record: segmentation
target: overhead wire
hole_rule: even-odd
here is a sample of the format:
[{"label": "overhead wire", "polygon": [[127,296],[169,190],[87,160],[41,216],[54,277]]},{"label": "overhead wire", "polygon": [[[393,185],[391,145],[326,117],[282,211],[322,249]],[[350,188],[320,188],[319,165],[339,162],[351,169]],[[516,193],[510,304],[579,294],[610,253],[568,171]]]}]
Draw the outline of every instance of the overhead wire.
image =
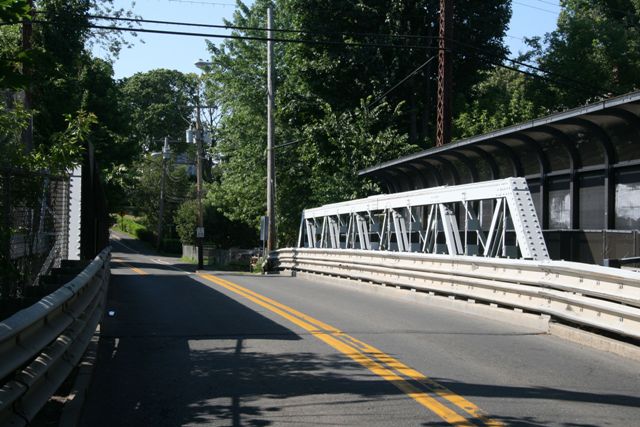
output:
[{"label": "overhead wire", "polygon": [[[247,26],[227,25],[186,22],[177,21],[157,20],[138,18],[116,17],[101,15],[87,15],[88,18],[93,19],[130,22],[146,24],[155,24],[179,26],[196,27],[234,30],[255,31],[266,31],[261,27]],[[291,29],[280,29],[274,28],[270,31],[277,33],[306,34],[317,36],[360,36],[375,37],[402,38],[419,40],[438,39],[438,36],[433,36],[406,34],[373,33],[369,32],[319,32]]]},{"label": "overhead wire", "polygon": [[[633,13],[633,10],[626,10],[612,6],[608,4],[601,4],[597,5],[604,9],[611,11],[617,12],[626,15],[630,13]],[[557,7],[562,10],[564,8],[561,4],[552,2],[545,0],[532,0],[544,4]],[[524,4],[519,1],[511,0],[515,3],[528,7],[542,9],[535,6]],[[560,11],[552,11],[556,14],[559,14]],[[591,9],[591,4],[587,6]],[[544,9],[545,12],[550,10]]]},{"label": "overhead wire", "polygon": [[[314,45],[348,46],[353,47],[373,47],[382,48],[405,49],[436,50],[439,48],[422,45],[397,44],[383,43],[365,43],[342,41],[298,39],[286,38],[273,38],[257,36],[247,36],[206,33],[175,31],[135,28],[90,24],[86,28],[129,32],[187,36],[198,37],[241,40],[260,41],[269,41],[287,43],[298,43]],[[33,21],[34,23],[45,24],[51,23],[46,21]]]},{"label": "overhead wire", "polygon": [[[405,49],[438,50],[437,46],[385,43],[359,42],[348,41],[318,40],[303,38],[273,38],[258,36],[193,32],[124,27],[113,25],[100,25],[91,23],[86,27],[91,28],[118,31],[201,37],[258,41],[270,41],[288,43],[298,43],[314,45],[322,45]],[[517,67],[509,67],[496,60],[509,62],[547,75],[544,80],[562,84],[557,78],[573,85],[578,85],[583,89],[595,89],[586,83],[548,71],[536,66],[504,56],[494,55],[486,52],[485,58],[492,57],[496,59],[487,61],[493,65],[509,69],[532,77],[541,78],[540,74],[527,72]],[[152,24],[175,25],[240,30],[264,31],[264,28],[244,26],[219,25],[157,20],[148,20],[137,18],[129,18],[98,15],[88,15],[93,19],[133,22]],[[317,36],[338,35],[363,35],[379,37],[387,37],[419,39],[437,39],[437,36],[399,35],[372,33],[315,33],[307,31],[288,29],[274,29],[273,32],[304,34]],[[484,49],[462,41],[451,39],[452,43],[463,46],[482,52]],[[52,22],[35,20],[34,23],[47,24]],[[548,76],[556,77],[557,79],[549,78]],[[590,95],[600,95],[591,92]]]},{"label": "overhead wire", "polygon": [[[381,95],[371,102],[367,104],[365,108],[368,109],[370,108],[379,102],[390,93],[400,86],[409,79],[415,75],[433,60],[438,56],[434,55],[402,79]],[[300,138],[295,140],[289,141],[279,145],[275,145],[274,149],[282,148],[296,144],[307,140],[307,138]]]},{"label": "overhead wire", "polygon": [[[549,71],[537,66],[533,65],[505,56],[500,56],[486,52],[486,49],[477,46],[466,42],[458,41],[460,40],[448,39],[453,43],[478,51],[489,57],[509,62],[516,65],[522,66],[546,75],[553,78],[550,81],[557,83],[565,82],[565,86],[570,85],[576,89],[583,90],[588,90],[593,92],[598,91],[607,92],[607,88],[595,87],[588,83],[574,79],[570,77],[554,72]],[[504,67],[516,71],[521,72],[520,68],[514,67]],[[539,76],[539,74],[525,72],[521,73],[532,76]],[[603,95],[596,93],[590,93],[588,94],[598,96]],[[499,66],[495,61],[488,61],[493,64]]]},{"label": "overhead wire", "polygon": [[167,0],[170,2],[180,3],[197,4],[206,5],[217,6],[221,6],[228,7],[235,6],[235,3],[210,2],[208,2],[200,0]]},{"label": "overhead wire", "polygon": [[[252,31],[264,31],[264,28],[245,26],[241,26],[206,24],[160,20],[152,20],[136,18],[111,17],[103,15],[88,15],[93,19],[112,20],[131,22],[168,25],[173,25],[212,28]],[[352,32],[330,33],[315,33],[308,31],[289,29],[271,29],[274,32],[300,34],[319,35],[325,36],[332,35],[346,36],[350,35],[397,38],[425,39],[438,39],[438,36],[427,36],[400,34],[362,33]],[[438,48],[421,45],[405,45],[369,43],[361,43],[341,41],[323,41],[303,39],[274,39],[272,41],[297,42],[302,43],[340,45],[345,44],[351,46],[392,47],[401,47],[413,49],[428,49],[435,50]],[[495,58],[508,61],[513,64],[519,65],[582,86],[584,90],[589,85],[566,76],[544,70],[539,67],[505,56],[491,55]],[[451,42],[478,50],[482,50],[482,48],[458,40],[450,39]],[[245,37],[251,40],[270,40],[267,38],[248,36],[236,36],[232,35],[227,38]],[[201,33],[188,33],[178,32],[182,35],[200,35]],[[161,31],[159,30],[150,30],[144,29],[139,32]],[[528,73],[528,75],[534,75],[534,73]],[[497,65],[494,61],[490,63]],[[591,86],[590,90],[595,89]]]},{"label": "overhead wire", "polygon": [[540,7],[521,2],[516,0],[512,0],[512,3],[516,4],[533,9],[541,11],[552,14],[557,15],[559,14],[559,11],[554,11]]},{"label": "overhead wire", "polygon": [[386,97],[390,93],[400,86],[405,82],[416,74],[438,56],[434,55],[422,64],[393,86],[375,99],[375,100],[366,105],[367,109],[376,104]]},{"label": "overhead wire", "polygon": [[533,0],[536,1],[549,5],[556,6],[556,7],[560,7],[562,6],[558,3],[553,2],[546,0]]},{"label": "overhead wire", "polygon": [[[122,27],[109,26],[89,25],[89,28],[134,32],[203,37],[243,40],[260,41],[269,41],[291,43],[299,43],[317,45],[349,46],[354,47],[369,47],[403,49],[437,50],[440,48],[433,46],[402,45],[390,44],[319,41],[315,40],[270,38],[266,37],[229,35],[183,32],[141,29],[134,29]],[[554,74],[538,67],[528,64],[506,57],[498,57],[494,55],[486,54],[503,60],[548,74]],[[509,67],[500,62],[489,60],[488,62],[496,66],[509,69],[536,78],[541,78],[541,75],[525,71],[515,67]],[[567,84],[545,76],[544,80],[561,84],[561,85],[568,86]],[[575,83],[583,87],[579,90],[584,90],[585,83],[575,81],[571,86],[577,89]],[[590,92],[589,95],[594,96],[601,96],[601,93]],[[463,42],[455,41],[458,44],[468,45]],[[573,80],[565,77],[562,80]]]}]

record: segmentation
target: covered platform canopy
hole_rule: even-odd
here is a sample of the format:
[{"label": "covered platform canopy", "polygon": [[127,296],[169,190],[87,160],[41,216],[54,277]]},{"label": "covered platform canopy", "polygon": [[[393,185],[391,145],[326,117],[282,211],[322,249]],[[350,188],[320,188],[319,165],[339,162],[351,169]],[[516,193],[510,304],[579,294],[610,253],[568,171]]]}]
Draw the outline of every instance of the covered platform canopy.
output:
[{"label": "covered platform canopy", "polygon": [[381,183],[390,193],[445,185],[455,185],[511,177],[526,177],[543,229],[594,230],[640,230],[640,91],[623,96],[505,128],[488,134],[460,140],[442,147],[432,148],[360,171],[359,176],[369,177]]}]

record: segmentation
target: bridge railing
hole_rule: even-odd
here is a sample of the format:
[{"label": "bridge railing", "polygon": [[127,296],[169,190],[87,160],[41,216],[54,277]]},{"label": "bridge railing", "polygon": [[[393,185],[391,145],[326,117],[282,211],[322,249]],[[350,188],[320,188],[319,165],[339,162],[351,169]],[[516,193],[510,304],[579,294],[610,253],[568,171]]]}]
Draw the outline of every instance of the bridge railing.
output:
[{"label": "bridge railing", "polygon": [[539,261],[493,258],[353,250],[305,248],[287,248],[271,253],[271,263],[279,269],[312,273],[394,286],[480,302],[521,309],[529,312],[545,314],[555,318],[640,339],[640,273],[572,262],[543,260]]},{"label": "bridge railing", "polygon": [[0,425],[27,425],[64,381],[83,355],[104,312],[107,289],[110,275],[110,248],[107,247],[77,276],[67,284],[30,307],[19,312],[0,323]]}]

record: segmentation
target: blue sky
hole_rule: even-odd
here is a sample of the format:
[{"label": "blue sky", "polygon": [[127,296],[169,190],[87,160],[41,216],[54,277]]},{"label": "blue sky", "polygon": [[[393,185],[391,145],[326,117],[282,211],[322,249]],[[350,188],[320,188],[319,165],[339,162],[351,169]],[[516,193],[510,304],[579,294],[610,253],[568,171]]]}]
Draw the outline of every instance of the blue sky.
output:
[{"label": "blue sky", "polygon": [[[183,72],[199,72],[193,64],[199,60],[205,60],[209,57],[204,40],[196,37],[147,34],[140,33],[136,39],[128,36],[134,44],[133,48],[123,50],[114,64],[116,78],[126,77],[138,72],[142,72],[157,68],[177,69]],[[191,22],[213,24],[222,24],[224,18],[231,18],[235,8],[233,0],[138,0],[133,9],[134,13],[146,19]],[[512,56],[525,49],[522,38],[546,34],[554,29],[559,11],[558,0],[512,0],[513,15],[505,41],[512,52]],[[173,29],[179,31],[185,31],[215,33],[224,33],[224,30],[155,26],[158,29]],[[114,0],[116,7],[130,8],[131,0]],[[211,39],[217,43],[220,39]]]}]

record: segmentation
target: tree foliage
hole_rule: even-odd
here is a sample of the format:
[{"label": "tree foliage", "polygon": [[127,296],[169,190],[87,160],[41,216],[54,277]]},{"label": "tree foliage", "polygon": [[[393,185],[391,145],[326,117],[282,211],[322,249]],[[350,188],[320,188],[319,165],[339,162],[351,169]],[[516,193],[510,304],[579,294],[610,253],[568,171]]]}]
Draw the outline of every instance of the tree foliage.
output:
[{"label": "tree foliage", "polygon": [[[433,131],[435,68],[425,70],[375,105],[372,101],[436,53],[434,41],[438,1],[384,2],[329,2],[321,0],[281,0],[275,4],[275,28],[297,28],[305,33],[295,37],[324,41],[328,44],[275,43],[276,83],[276,144],[297,141],[277,150],[277,215],[281,244],[292,243],[297,232],[300,211],[307,207],[366,195],[376,190],[372,184],[361,182],[357,177],[357,170],[417,149],[416,143],[427,144]],[[208,73],[208,94],[220,107],[221,116],[216,151],[225,154],[217,178],[210,186],[208,200],[230,218],[257,226],[259,217],[265,213],[266,57],[263,42],[236,39],[226,41],[219,47],[210,45],[212,65]],[[481,70],[491,68],[489,58],[507,53],[501,41],[510,15],[509,1],[494,0],[482,3],[483,14],[479,13],[480,2],[464,2],[456,5],[456,32],[469,43],[481,44],[486,55],[465,49],[456,50],[459,66],[455,69],[458,92],[463,92],[482,78]],[[231,24],[241,27],[264,27],[267,1],[257,0],[250,6],[239,3]],[[244,30],[235,33],[263,37],[264,31]],[[408,33],[425,38],[399,37]],[[409,48],[417,44],[427,48]],[[397,48],[382,47],[393,43]]]},{"label": "tree foliage", "polygon": [[22,67],[27,64],[32,60],[32,55],[20,49],[20,34],[18,25],[8,25],[11,24],[17,24],[30,17],[31,9],[26,0],[0,0],[0,21],[3,25],[0,28],[0,87],[5,88],[14,88],[23,87],[28,83],[28,79],[22,74]]},{"label": "tree foliage", "polygon": [[[122,172],[128,175],[125,181],[128,199],[137,212],[145,218],[145,226],[154,232],[157,230],[159,217],[162,164],[162,158],[147,155]],[[167,161],[167,176],[165,182],[165,201],[164,224],[167,231],[172,230],[172,220],[176,211],[184,199],[193,197],[192,186],[185,166],[177,166],[171,161]]]},{"label": "tree foliage", "polygon": [[[288,28],[292,25],[313,35],[318,39],[330,42],[352,42],[358,46],[299,44],[287,50],[293,73],[299,75],[307,96],[291,109],[294,116],[299,109],[318,111],[317,98],[329,103],[338,112],[354,109],[361,99],[382,94],[437,53],[439,0],[413,0],[336,2],[325,0],[290,0],[276,4],[276,14],[293,14],[293,20],[285,16]],[[475,1],[454,2],[453,45],[455,93],[460,94],[458,104],[466,99],[464,95],[481,77],[481,72],[492,68],[507,52],[502,40],[511,15],[510,2],[503,0]],[[388,124],[409,135],[410,143],[431,146],[435,133],[436,75],[437,61],[432,61],[426,68],[392,92],[385,99],[393,106],[403,103],[402,113]],[[395,45],[391,49],[382,45]]]},{"label": "tree foliage", "polygon": [[[204,226],[206,231],[205,238],[206,243],[215,247],[227,249],[233,247],[237,247],[250,248],[258,245],[255,230],[244,223],[230,220],[213,206],[209,204],[204,207]],[[182,204],[177,210],[174,216],[174,221],[176,225],[176,231],[181,241],[185,244],[194,245],[196,242],[197,212],[197,204],[195,200],[191,200]]]},{"label": "tree foliage", "polygon": [[[110,166],[120,158],[132,154],[123,149],[122,138],[117,136],[124,133],[123,118],[117,103],[116,83],[113,79],[113,71],[110,62],[93,58],[86,46],[94,35],[88,27],[88,13],[108,9],[114,11],[113,0],[98,1],[84,0],[42,0],[34,2],[38,20],[31,24],[32,35],[24,40],[19,27],[32,20],[36,12],[29,8],[26,1],[5,0],[0,3],[0,15],[4,24],[19,23],[0,27],[0,86],[4,89],[7,100],[4,104],[2,115],[16,126],[12,132],[4,132],[3,143],[7,155],[2,159],[15,166],[34,169],[44,168],[62,171],[79,161],[81,152],[79,140],[92,142],[101,161]],[[21,133],[30,121],[33,121],[34,137],[33,153],[21,147]],[[122,36],[103,37],[103,43],[117,43]],[[27,100],[29,109],[22,107]],[[119,8],[116,13],[126,13]]]},{"label": "tree foliage", "polygon": [[556,110],[572,107],[611,96],[625,93],[640,88],[640,83],[637,77],[640,72],[640,0],[564,0],[556,29],[545,36],[546,49],[537,39],[530,41],[534,49],[528,55],[537,61],[540,67],[552,73],[554,82],[539,83],[536,88],[539,95],[534,101]]},{"label": "tree foliage", "polygon": [[[206,103],[200,96],[199,80],[195,75],[162,69],[139,73],[117,83],[110,61],[93,58],[87,47],[92,43],[105,43],[114,56],[124,44],[123,39],[87,28],[87,12],[102,10],[119,17],[131,13],[114,7],[112,0],[38,0],[36,7],[47,24],[34,27],[33,48],[27,53],[21,48],[19,26],[0,26],[0,86],[13,89],[28,88],[33,97],[37,148],[28,160],[42,166],[50,158],[60,165],[78,154],[74,140],[91,140],[106,172],[114,208],[134,203],[146,214],[152,229],[157,219],[160,168],[147,153],[160,150],[164,136],[180,142],[198,104],[216,105],[219,119],[209,155],[221,161],[207,174],[206,223],[221,246],[243,238],[241,223],[255,231],[265,210],[266,162],[266,52],[264,40],[229,39],[218,46],[209,43],[212,64],[206,73]],[[437,53],[438,0],[345,1],[313,0],[276,0],[275,27],[299,30],[297,34],[277,33],[277,37],[304,39],[314,43],[275,43],[276,92],[276,178],[277,210],[280,244],[293,243],[301,210],[307,207],[364,196],[378,191],[374,183],[357,179],[358,170],[431,145],[435,131],[436,60],[388,94],[388,90]],[[557,29],[541,40],[530,40],[532,50],[522,57],[548,71],[547,79],[537,79],[497,66],[507,52],[503,40],[511,12],[510,0],[454,1],[454,136],[468,137],[524,121],[545,113],[637,89],[640,63],[640,0],[563,0]],[[4,103],[0,112],[0,145],[14,147],[12,156],[20,158],[19,136],[30,117],[13,95],[14,106]],[[250,6],[238,1],[231,25],[246,28],[232,33],[263,38],[268,0],[255,0]],[[175,217],[184,241],[193,238],[193,202],[170,207],[166,218]],[[5,22],[19,22],[30,14],[24,0],[0,0],[0,18]],[[192,181],[182,174],[173,181],[173,198],[192,194]],[[27,87],[22,69],[30,70]]]},{"label": "tree foliage", "polygon": [[492,71],[485,73],[484,79],[471,88],[472,101],[466,104],[454,121],[454,135],[460,138],[469,137],[486,133],[508,126],[534,119],[545,113],[546,109],[535,102],[535,96],[530,78],[513,70],[497,68]]},{"label": "tree foliage", "polygon": [[143,73],[137,73],[123,81],[121,91],[123,109],[127,112],[131,126],[129,143],[139,147],[139,151],[154,150],[160,150],[165,136],[179,140],[184,140],[184,132],[189,126],[193,112],[199,83],[197,77],[192,74],[185,74],[175,70],[158,69]]}]

